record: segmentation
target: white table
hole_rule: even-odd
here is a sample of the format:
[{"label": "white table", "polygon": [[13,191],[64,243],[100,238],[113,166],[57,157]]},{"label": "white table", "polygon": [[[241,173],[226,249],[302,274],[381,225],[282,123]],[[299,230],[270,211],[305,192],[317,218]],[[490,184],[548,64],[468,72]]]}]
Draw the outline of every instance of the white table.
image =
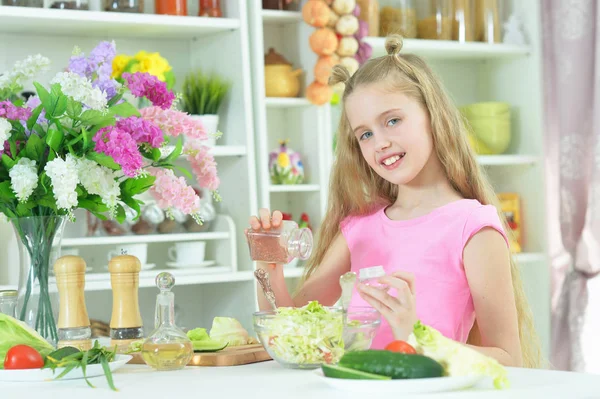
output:
[{"label": "white table", "polygon": [[[273,361],[256,364],[230,367],[195,367],[173,372],[157,372],[144,365],[127,365],[114,373],[114,382],[120,392],[114,392],[109,389],[103,376],[90,379],[97,389],[89,388],[83,380],[75,380],[35,383],[0,383],[0,397],[4,399],[77,398],[91,399],[98,398],[141,398],[145,399],[158,398],[224,399],[229,398],[242,399],[246,398],[277,399],[317,399],[356,398],[365,399],[365,394],[354,394],[332,388],[325,384],[313,370],[293,370],[285,369]],[[400,399],[417,398],[421,399],[436,398],[525,398],[529,399],[542,398],[600,398],[600,375],[593,375],[541,370],[509,369],[512,387],[508,390],[494,391],[489,382],[482,383],[470,390],[439,394],[404,396]]]}]

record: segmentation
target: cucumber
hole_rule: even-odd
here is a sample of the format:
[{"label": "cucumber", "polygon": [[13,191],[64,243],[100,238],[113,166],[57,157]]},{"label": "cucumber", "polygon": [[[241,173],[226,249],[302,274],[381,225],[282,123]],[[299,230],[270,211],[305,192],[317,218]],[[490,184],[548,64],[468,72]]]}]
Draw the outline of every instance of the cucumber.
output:
[{"label": "cucumber", "polygon": [[372,374],[388,376],[394,379],[406,379],[429,378],[440,377],[444,375],[444,369],[442,365],[431,358],[421,355],[400,353],[383,350],[367,350],[363,351],[346,352],[337,365]]},{"label": "cucumber", "polygon": [[224,343],[220,341],[210,340],[206,340],[192,341],[194,352],[215,352],[223,349],[227,347],[228,343]]},{"label": "cucumber", "polygon": [[332,365],[322,364],[322,369],[325,376],[330,378],[347,379],[357,379],[380,380],[390,380],[391,378],[387,376],[378,375],[343,367],[336,365]]}]

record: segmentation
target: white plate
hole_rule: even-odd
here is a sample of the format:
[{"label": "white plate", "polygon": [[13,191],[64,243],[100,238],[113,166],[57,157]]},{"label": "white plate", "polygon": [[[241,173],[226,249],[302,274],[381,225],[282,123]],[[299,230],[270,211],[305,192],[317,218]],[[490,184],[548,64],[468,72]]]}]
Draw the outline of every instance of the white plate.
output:
[{"label": "white plate", "polygon": [[207,267],[211,266],[215,264],[215,260],[208,260],[203,262],[195,263],[185,263],[171,262],[173,261],[165,263],[168,267],[181,268],[198,268]]},{"label": "white plate", "polygon": [[[156,264],[152,263],[148,264],[145,264],[141,266],[141,271],[150,270],[156,267]],[[107,265],[105,265],[104,268],[106,270],[108,270],[109,266]]]},{"label": "white plate", "polygon": [[409,379],[385,380],[366,380],[342,379],[325,377],[321,368],[314,371],[320,377],[319,379],[336,389],[355,392],[363,392],[371,394],[374,392],[380,393],[389,392],[395,395],[419,393],[445,392],[469,388],[473,386],[483,379],[483,376],[440,377],[436,378]]},{"label": "white plate", "polygon": [[[0,370],[0,381],[5,382],[38,382],[51,381],[62,372],[65,368],[56,368],[54,372],[50,369],[36,369],[14,370]],[[113,361],[109,363],[109,367],[112,372],[120,368],[133,358],[129,355],[119,355],[118,353]],[[93,377],[104,376],[104,372],[101,364],[95,364],[86,366],[86,376],[89,378]],[[83,370],[79,367],[72,370],[59,380],[78,379],[83,379]]]}]

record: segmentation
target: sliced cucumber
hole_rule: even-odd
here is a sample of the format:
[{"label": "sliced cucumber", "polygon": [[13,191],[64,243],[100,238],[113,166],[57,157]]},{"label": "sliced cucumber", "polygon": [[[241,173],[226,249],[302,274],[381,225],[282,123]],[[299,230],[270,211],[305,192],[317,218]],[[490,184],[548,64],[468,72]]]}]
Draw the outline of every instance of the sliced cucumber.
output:
[{"label": "sliced cucumber", "polygon": [[326,377],[334,378],[347,379],[356,379],[379,380],[390,380],[391,377],[369,373],[349,368],[336,365],[332,365],[322,364],[322,368],[323,372]]}]

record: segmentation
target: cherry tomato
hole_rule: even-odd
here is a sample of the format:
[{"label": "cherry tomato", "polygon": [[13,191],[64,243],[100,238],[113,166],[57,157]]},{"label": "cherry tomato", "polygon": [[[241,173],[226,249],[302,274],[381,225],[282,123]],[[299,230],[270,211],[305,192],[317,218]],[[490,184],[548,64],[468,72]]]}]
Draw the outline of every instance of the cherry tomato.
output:
[{"label": "cherry tomato", "polygon": [[44,367],[44,360],[38,351],[31,347],[26,345],[16,345],[7,351],[4,363],[4,369],[34,369]]},{"label": "cherry tomato", "polygon": [[386,350],[393,352],[405,353],[410,354],[416,354],[416,351],[411,345],[404,341],[398,340],[394,341],[393,341],[386,346],[385,349]]}]

